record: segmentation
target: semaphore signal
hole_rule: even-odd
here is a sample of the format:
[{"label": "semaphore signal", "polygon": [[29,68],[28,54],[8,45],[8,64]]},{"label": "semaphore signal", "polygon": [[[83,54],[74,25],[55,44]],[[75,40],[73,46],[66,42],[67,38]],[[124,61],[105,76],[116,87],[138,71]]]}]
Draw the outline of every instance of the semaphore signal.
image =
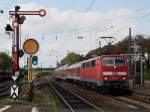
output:
[{"label": "semaphore signal", "polygon": [[14,36],[13,39],[12,49],[13,59],[13,72],[15,73],[19,72],[19,41],[20,37],[19,36],[20,30],[19,26],[21,23],[22,25],[25,19],[26,19],[25,15],[37,15],[43,17],[46,15],[46,11],[43,9],[36,11],[20,11],[20,6],[15,6],[15,10],[13,11],[9,11],[9,14],[12,18],[13,16],[13,23],[12,21],[13,30],[12,30],[14,34],[12,35]]}]

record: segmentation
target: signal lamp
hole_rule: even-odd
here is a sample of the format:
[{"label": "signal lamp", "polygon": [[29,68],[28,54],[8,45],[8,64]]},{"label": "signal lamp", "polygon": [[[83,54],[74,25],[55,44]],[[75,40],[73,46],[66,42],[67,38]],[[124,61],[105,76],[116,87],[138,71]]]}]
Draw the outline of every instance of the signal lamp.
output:
[{"label": "signal lamp", "polygon": [[38,57],[37,56],[33,56],[32,59],[32,63],[33,65],[37,65],[38,63]]},{"label": "signal lamp", "polygon": [[24,15],[20,17],[19,20],[19,24],[23,24],[26,18]]},{"label": "signal lamp", "polygon": [[13,29],[10,24],[6,24],[5,31],[13,31]]},{"label": "signal lamp", "polygon": [[19,57],[22,57],[24,55],[24,51],[22,50],[23,49],[19,50]]}]

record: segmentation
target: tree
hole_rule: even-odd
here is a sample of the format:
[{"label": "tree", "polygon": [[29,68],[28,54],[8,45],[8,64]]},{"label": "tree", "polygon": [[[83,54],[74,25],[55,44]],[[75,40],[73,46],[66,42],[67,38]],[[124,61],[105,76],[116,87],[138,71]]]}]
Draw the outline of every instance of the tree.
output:
[{"label": "tree", "polygon": [[84,58],[82,55],[74,53],[75,52],[72,52],[68,54],[60,63],[61,66],[67,64],[71,64],[75,63],[79,61],[82,61]]},{"label": "tree", "polygon": [[88,52],[85,56],[86,60],[87,59],[91,58],[97,56],[104,54],[102,55],[110,54],[114,54],[116,49],[116,46],[114,45],[109,45],[111,46],[106,45],[102,47],[103,48],[99,47],[97,48]]},{"label": "tree", "polygon": [[120,41],[116,44],[116,48],[114,52],[117,54],[124,54],[128,53],[128,46],[129,48],[128,43],[128,37],[126,37],[126,38],[121,41]]},{"label": "tree", "polygon": [[5,53],[1,52],[0,53],[0,70],[7,70],[11,71],[12,67],[12,60],[10,56]]},{"label": "tree", "polygon": [[85,55],[85,59],[88,59],[102,54],[102,48],[99,47],[95,49],[90,51]]},{"label": "tree", "polygon": [[143,54],[143,57],[146,51],[146,46],[147,48],[146,44],[146,40],[148,39],[144,38],[144,35],[136,35],[135,40],[134,38],[134,43],[139,46],[140,46],[142,50],[141,49],[141,53]]},{"label": "tree", "polygon": [[[69,64],[76,63],[74,62],[82,61],[82,60],[91,58],[96,56],[108,54],[128,54],[129,48],[129,37],[126,37],[126,38],[113,45],[111,45],[109,51],[108,49],[108,45],[103,46],[102,48],[100,47],[97,48],[88,52],[85,56],[84,58],[82,55],[81,55],[73,53],[73,52],[68,54],[61,62],[60,65]],[[136,45],[141,46],[141,52],[144,58],[146,63],[147,69],[150,69],[150,37],[147,37],[147,38],[143,35],[139,34],[137,35],[132,37],[131,44],[132,45]]]},{"label": "tree", "polygon": [[[146,64],[148,69],[150,69],[150,38],[149,36],[146,40],[145,44],[146,48],[145,46],[145,50],[146,54],[145,52],[145,58]],[[146,57],[146,55],[147,55],[147,56]]]},{"label": "tree", "polygon": [[147,69],[150,69],[150,37],[146,38],[145,39],[144,35],[136,35],[136,38],[134,39],[134,43],[139,46],[141,46],[141,52],[144,58],[146,63]]},{"label": "tree", "polygon": [[116,51],[115,53],[116,49],[116,45],[112,45],[108,46],[110,45],[106,45],[102,47],[102,54],[105,55],[116,54]]}]

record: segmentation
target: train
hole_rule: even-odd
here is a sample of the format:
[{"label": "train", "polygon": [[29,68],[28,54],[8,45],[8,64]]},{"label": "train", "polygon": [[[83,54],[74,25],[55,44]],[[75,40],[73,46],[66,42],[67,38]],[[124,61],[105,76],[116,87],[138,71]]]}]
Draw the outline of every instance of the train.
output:
[{"label": "train", "polygon": [[83,61],[72,64],[71,65],[67,64],[63,66],[59,67],[54,70],[54,78],[57,80],[64,80],[68,81],[73,82],[78,85],[82,85],[83,86],[96,88],[96,89],[105,93],[106,92],[118,90],[121,91],[128,90],[129,86],[128,69],[128,60],[126,56],[118,55],[103,55]]}]

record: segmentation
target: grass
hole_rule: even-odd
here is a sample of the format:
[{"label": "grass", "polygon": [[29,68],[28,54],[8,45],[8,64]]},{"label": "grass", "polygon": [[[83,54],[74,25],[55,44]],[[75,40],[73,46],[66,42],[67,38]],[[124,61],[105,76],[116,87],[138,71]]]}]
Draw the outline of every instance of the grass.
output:
[{"label": "grass", "polygon": [[52,88],[49,89],[51,90],[49,90],[51,94],[51,97],[53,97],[53,101],[54,100],[50,107],[49,108],[49,112],[61,112],[62,110],[62,105],[59,98],[58,97]]},{"label": "grass", "polygon": [[50,107],[49,105],[49,112],[61,112],[61,108],[62,107],[58,106],[59,105],[58,102],[54,102]]},{"label": "grass", "polygon": [[[52,86],[46,86],[46,87],[39,89],[35,89],[34,94],[33,100],[32,101],[32,105],[34,105],[38,107],[44,106],[42,107],[48,107],[49,112],[61,112],[62,108],[62,103],[61,105],[60,100],[54,91],[51,87]],[[48,83],[50,80],[50,76],[46,76],[46,74],[44,71],[45,75],[42,75],[41,78],[38,79],[41,80],[43,82],[44,82]]]},{"label": "grass", "polygon": [[36,71],[34,69],[33,74],[34,76],[39,77],[48,75],[52,75],[51,74],[49,70],[42,70],[38,71],[40,70]]},{"label": "grass", "polygon": [[38,107],[45,106],[43,107],[48,107],[49,111],[50,112],[61,112],[61,107],[62,109],[60,102],[60,101],[51,88],[49,87],[50,88],[46,88],[41,91],[40,90],[36,91],[36,92],[33,99],[32,104],[33,105]]},{"label": "grass", "polygon": [[2,104],[7,105],[16,103],[17,102],[13,99],[7,98],[3,99],[0,99],[0,104]]},{"label": "grass", "polygon": [[22,104],[23,102],[21,100],[9,98],[3,98],[5,99],[0,99],[0,104],[7,105],[18,104]]}]

